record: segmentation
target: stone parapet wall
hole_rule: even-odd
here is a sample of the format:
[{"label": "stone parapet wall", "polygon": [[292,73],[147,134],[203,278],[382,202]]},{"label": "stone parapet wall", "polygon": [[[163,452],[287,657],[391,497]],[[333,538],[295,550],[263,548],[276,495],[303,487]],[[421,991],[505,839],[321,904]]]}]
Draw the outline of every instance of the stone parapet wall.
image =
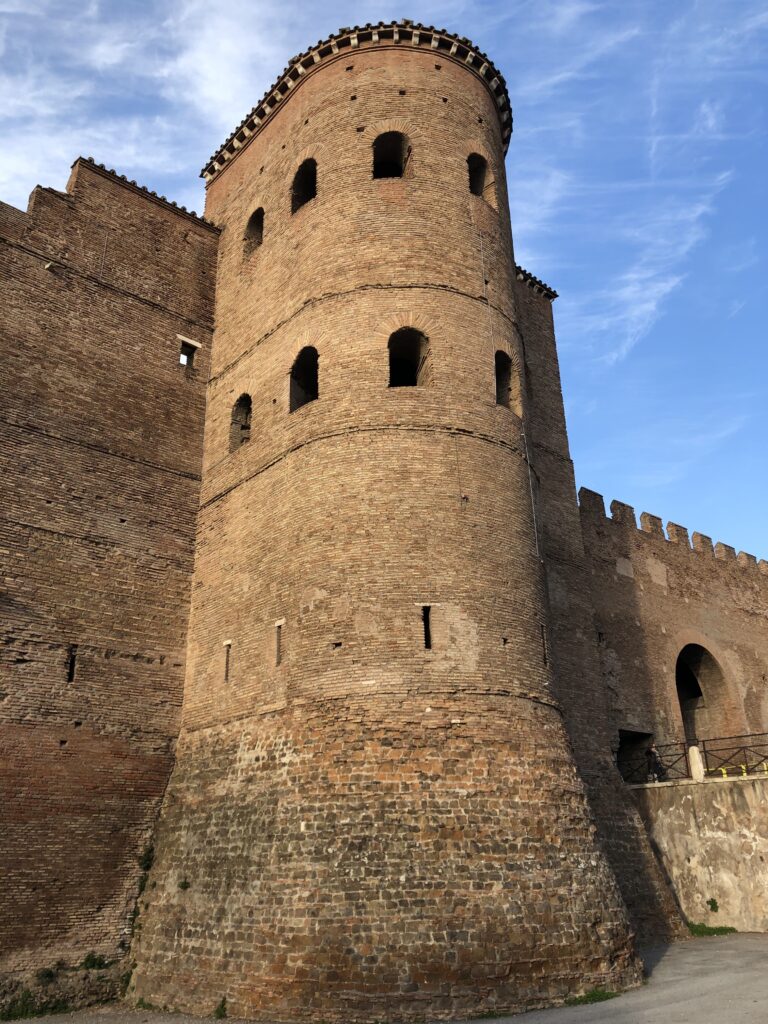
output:
[{"label": "stone parapet wall", "polygon": [[689,922],[733,927],[740,931],[768,932],[768,778],[754,777],[739,779],[673,782],[632,787],[632,793],[685,916]]}]

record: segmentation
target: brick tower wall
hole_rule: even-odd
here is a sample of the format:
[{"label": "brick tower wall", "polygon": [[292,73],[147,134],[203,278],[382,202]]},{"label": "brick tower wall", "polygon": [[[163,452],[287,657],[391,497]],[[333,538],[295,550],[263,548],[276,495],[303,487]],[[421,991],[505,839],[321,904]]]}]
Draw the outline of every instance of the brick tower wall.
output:
[{"label": "brick tower wall", "polygon": [[[508,352],[519,375],[523,356],[514,328],[514,270],[498,112],[487,86],[460,59],[430,48],[423,38],[401,46],[381,40],[320,59],[210,185],[206,213],[223,227],[182,729],[175,767],[158,828],[157,857],[141,906],[131,997],[204,1014],[226,998],[228,1013],[265,1019],[367,1020],[457,1015],[540,1005],[596,984],[625,985],[637,979],[625,913],[612,873],[594,842],[594,829],[551,685],[543,575],[536,552],[529,481],[519,415],[495,402],[494,352]],[[419,388],[388,388],[388,337],[405,325],[429,336],[429,379]],[[404,178],[372,179],[372,140],[390,129],[407,133],[412,150]],[[319,352],[319,399],[289,412],[289,372],[299,351],[310,344]],[[289,195],[294,172],[306,157],[318,161],[317,196],[292,215]],[[469,194],[466,160],[473,151],[486,156],[495,185],[483,198]],[[244,393],[253,399],[250,439],[230,452],[232,407]],[[255,209],[265,210],[262,245],[244,244],[246,225]],[[422,607],[431,607],[432,648],[425,649]]]},{"label": "brick tower wall", "polygon": [[[0,803],[3,812],[0,833],[0,994],[14,991],[1,981],[62,962],[77,965],[90,950],[110,960],[120,955],[130,941],[130,918],[140,873],[138,859],[149,838],[171,767],[181,702],[195,516],[198,500],[203,421],[218,231],[88,161],[77,161],[66,193],[36,188],[26,213],[1,205],[2,321],[0,373],[3,478],[0,682]],[[203,343],[193,370],[180,366],[178,333]]]},{"label": "brick tower wall", "polygon": [[586,784],[602,844],[616,875],[634,927],[643,944],[682,935],[682,924],[677,906],[657,862],[638,812],[615,766],[612,752],[619,740],[599,662],[593,600],[592,564],[585,553],[566,427],[552,313],[552,295],[520,274],[516,284],[518,324],[522,338],[530,388],[528,426],[528,441],[533,466],[541,555],[545,565],[551,619],[555,690],[563,706],[580,773]]}]

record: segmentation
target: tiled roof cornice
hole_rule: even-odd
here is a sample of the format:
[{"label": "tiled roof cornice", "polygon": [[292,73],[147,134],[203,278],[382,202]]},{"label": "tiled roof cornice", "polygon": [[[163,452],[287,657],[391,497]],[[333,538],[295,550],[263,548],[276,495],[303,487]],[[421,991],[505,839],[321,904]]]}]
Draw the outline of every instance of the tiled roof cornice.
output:
[{"label": "tiled roof cornice", "polygon": [[351,53],[362,47],[389,45],[410,46],[428,49],[444,58],[453,60],[466,66],[480,77],[494,98],[498,112],[505,153],[512,133],[512,115],[505,80],[485,54],[478,50],[470,40],[444,31],[404,20],[394,22],[345,28],[291,60],[279,79],[269,88],[261,101],[241,123],[203,168],[200,175],[209,183],[227,165],[272,116],[303,78],[325,60],[334,59],[344,51]]},{"label": "tiled roof cornice", "polygon": [[524,282],[536,292],[544,295],[551,300],[558,298],[558,293],[544,282],[539,279],[519,265],[515,264],[517,280]]}]

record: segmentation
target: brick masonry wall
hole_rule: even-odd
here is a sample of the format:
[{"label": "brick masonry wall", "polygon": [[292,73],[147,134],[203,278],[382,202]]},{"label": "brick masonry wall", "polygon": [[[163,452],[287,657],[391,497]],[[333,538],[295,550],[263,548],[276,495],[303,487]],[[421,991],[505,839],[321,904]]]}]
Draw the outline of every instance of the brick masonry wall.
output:
[{"label": "brick masonry wall", "polygon": [[[208,370],[217,230],[86,161],[77,161],[66,193],[36,188],[27,213],[1,206],[2,322],[0,373],[4,503],[0,518],[2,642],[0,649],[0,784],[3,824],[0,834],[0,970],[5,992],[13,992],[13,979],[61,961],[75,965],[91,950],[109,959],[122,954],[130,941],[130,919],[140,871],[137,859],[148,841],[171,766],[180,713],[195,517],[198,500],[205,383]],[[179,365],[179,333],[203,344],[193,371]],[[73,644],[77,646],[74,679],[68,680]]]},{"label": "brick masonry wall", "polygon": [[551,623],[555,689],[564,711],[580,774],[585,781],[598,825],[601,843],[613,867],[634,927],[641,941],[646,943],[683,934],[679,912],[659,867],[637,811],[612,761],[617,727],[611,717],[598,655],[589,560],[585,553],[567,435],[550,299],[524,281],[517,281],[518,324],[525,355],[529,391],[528,440],[533,466],[540,551],[545,566]]},{"label": "brick masonry wall", "polygon": [[709,651],[719,666],[720,678],[710,684],[702,679],[705,707],[699,717],[700,739],[768,731],[768,636],[765,629],[768,612],[768,563],[719,543],[713,546],[711,539],[670,522],[665,533],[660,518],[643,512],[639,530],[633,508],[620,502],[611,502],[611,517],[607,517],[602,496],[582,488],[580,495],[583,534],[591,569],[592,593],[600,639],[601,662],[615,729],[654,733],[658,743],[684,741],[685,736],[674,676],[678,656],[687,644],[697,644]]},{"label": "brick masonry wall", "polygon": [[[494,352],[504,350],[523,374],[500,130],[494,100],[476,75],[443,54],[382,44],[328,58],[295,87],[278,112],[210,185],[206,213],[222,228],[213,348],[182,733],[158,832],[158,858],[141,904],[131,997],[204,1014],[226,997],[229,1013],[260,1018],[363,1020],[457,1016],[541,1005],[597,984],[621,986],[638,980],[627,920],[615,881],[599,847],[552,686],[544,579],[536,547],[521,417],[495,403]],[[387,338],[401,326],[414,326],[429,337],[431,377],[424,387],[388,389]],[[413,153],[403,179],[372,180],[372,139],[394,128],[408,134]],[[289,412],[289,374],[297,353],[309,344],[319,352],[319,399]],[[308,156],[318,163],[318,196],[294,214],[289,211],[292,174]],[[494,204],[469,193],[466,159],[473,150],[486,155],[495,184]],[[242,393],[253,398],[250,440],[229,451],[232,408]],[[265,210],[263,243],[251,249],[242,240],[249,217],[259,206]],[[421,608],[431,610],[432,648],[425,649]]]}]

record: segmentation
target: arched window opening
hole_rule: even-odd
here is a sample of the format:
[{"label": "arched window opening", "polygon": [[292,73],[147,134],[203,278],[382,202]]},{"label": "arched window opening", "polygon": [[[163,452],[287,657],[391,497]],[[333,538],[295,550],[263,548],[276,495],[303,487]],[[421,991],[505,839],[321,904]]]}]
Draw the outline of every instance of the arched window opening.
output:
[{"label": "arched window opening", "polygon": [[294,215],[301,207],[317,196],[317,165],[315,159],[309,158],[302,163],[296,173],[293,181],[291,197],[291,211]]},{"label": "arched window opening", "polygon": [[697,644],[690,644],[685,646],[678,656],[675,675],[677,692],[686,738],[689,743],[694,743],[700,738],[712,738],[740,730],[740,725],[728,721],[725,681],[719,664],[705,648]]},{"label": "arched window opening", "polygon": [[378,135],[373,144],[373,178],[398,178],[404,176],[411,152],[411,148],[406,136],[399,132],[392,131]]},{"label": "arched window opening", "polygon": [[252,213],[247,224],[244,237],[247,249],[253,249],[261,245],[263,241],[264,221],[264,209],[260,207]]},{"label": "arched window opening", "polygon": [[248,394],[242,394],[234,405],[232,411],[230,433],[230,451],[235,451],[250,440],[251,426],[252,400]]},{"label": "arched window opening", "polygon": [[290,412],[297,410],[308,403],[317,399],[319,394],[318,383],[318,354],[316,349],[312,346],[303,348],[297,357],[292,367],[290,379]]},{"label": "arched window opening", "polygon": [[487,161],[477,153],[472,153],[467,160],[470,192],[477,196],[483,197],[486,185],[487,171]]},{"label": "arched window opening", "polygon": [[496,351],[495,356],[496,404],[509,408],[511,403],[512,362],[510,357],[504,351]]},{"label": "arched window opening", "polygon": [[430,355],[428,339],[424,334],[414,328],[402,328],[391,335],[388,343],[389,353],[389,387],[403,387],[422,386],[429,383],[431,376]]}]

